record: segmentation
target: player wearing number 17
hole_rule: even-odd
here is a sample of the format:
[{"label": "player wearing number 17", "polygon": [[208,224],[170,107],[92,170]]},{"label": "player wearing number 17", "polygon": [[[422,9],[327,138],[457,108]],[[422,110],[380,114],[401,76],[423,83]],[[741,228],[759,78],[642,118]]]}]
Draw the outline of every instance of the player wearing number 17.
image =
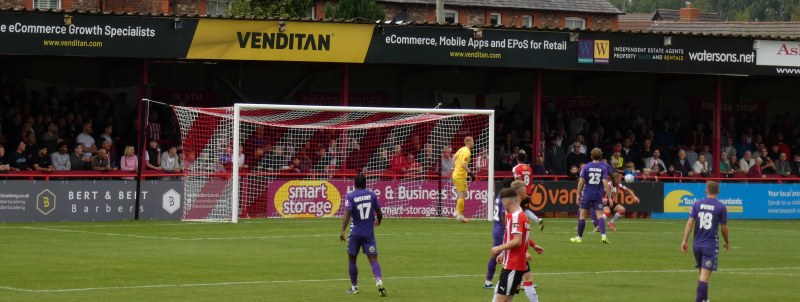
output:
[{"label": "player wearing number 17", "polygon": [[708,283],[711,273],[717,270],[717,261],[719,248],[718,233],[721,232],[724,240],[724,248],[726,252],[729,250],[729,233],[727,225],[727,207],[716,199],[719,193],[719,183],[710,180],[706,185],[705,191],[708,198],[695,202],[691,209],[687,223],[685,227],[681,249],[685,255],[688,249],[687,241],[691,230],[694,229],[693,249],[696,262],[695,268],[699,268],[699,275],[695,301],[698,302],[708,301]]},{"label": "player wearing number 17", "polygon": [[[351,294],[358,294],[358,271],[356,263],[359,248],[366,254],[371,265],[376,282],[376,286],[381,296],[386,296],[386,291],[382,283],[382,277],[380,265],[377,258],[378,254],[374,233],[374,226],[380,225],[382,218],[382,213],[377,196],[371,191],[366,189],[366,177],[360,173],[356,176],[354,183],[356,190],[347,194],[345,198],[345,204],[343,220],[340,235],[340,240],[347,243],[347,250],[349,262],[349,272],[351,283],[351,288],[345,292]],[[345,240],[345,229],[350,224],[350,235]],[[352,217],[352,225],[350,222]]]},{"label": "player wearing number 17", "polygon": [[456,208],[454,214],[459,221],[466,223],[468,221],[464,216],[465,199],[467,195],[467,177],[474,178],[473,174],[469,169],[469,164],[472,150],[474,146],[474,140],[470,135],[464,138],[464,146],[457,151],[454,156],[455,167],[451,177],[457,193],[457,199]]},{"label": "player wearing number 17", "polygon": [[[580,210],[578,224],[577,236],[570,239],[574,243],[581,243],[583,233],[585,229],[585,220],[590,210],[595,212],[598,217],[602,217],[602,211],[604,207],[602,195],[604,191],[610,202],[614,197],[611,193],[611,187],[609,183],[610,166],[599,161],[603,158],[602,150],[598,148],[591,149],[591,156],[592,162],[585,164],[579,175],[577,191],[579,192]],[[599,224],[602,235],[602,242],[606,244],[610,243],[606,236],[605,219],[599,218]]]}]

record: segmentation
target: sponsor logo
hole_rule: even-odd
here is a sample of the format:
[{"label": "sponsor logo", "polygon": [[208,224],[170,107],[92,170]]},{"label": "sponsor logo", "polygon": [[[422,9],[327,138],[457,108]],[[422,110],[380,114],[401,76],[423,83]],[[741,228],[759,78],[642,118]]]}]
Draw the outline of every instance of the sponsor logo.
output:
[{"label": "sponsor logo", "polygon": [[370,246],[369,248],[369,252],[374,253],[376,250],[375,246]]},{"label": "sponsor logo", "polygon": [[56,198],[55,194],[48,189],[45,189],[37,195],[36,202],[36,209],[44,215],[48,215],[50,213],[55,209],[56,205]]},{"label": "sponsor logo", "polygon": [[684,190],[675,190],[666,194],[666,196],[664,199],[664,212],[673,212],[680,213],[684,212],[686,213],[690,212],[692,205],[701,199],[695,197],[690,191]]},{"label": "sponsor logo", "polygon": [[587,64],[609,64],[610,52],[610,40],[579,40],[578,51],[578,63]]},{"label": "sponsor logo", "polygon": [[319,217],[331,217],[340,209],[342,196],[337,188],[332,184],[326,181],[307,181],[289,181],[282,185],[275,194],[274,200],[274,204],[277,211],[282,217],[293,218],[297,218],[304,217],[308,218]]},{"label": "sponsor logo", "polygon": [[239,48],[266,49],[312,50],[317,51],[329,51],[331,46],[331,34],[318,34],[292,33],[288,34],[280,32],[279,33],[253,32],[236,32]]},{"label": "sponsor logo", "polygon": [[171,214],[175,213],[180,207],[181,203],[181,198],[180,194],[173,189],[171,189],[162,195],[162,207],[167,213]]},{"label": "sponsor logo", "polygon": [[712,263],[713,265],[712,261],[708,260],[707,260],[705,264],[706,264],[706,267],[712,268]]}]

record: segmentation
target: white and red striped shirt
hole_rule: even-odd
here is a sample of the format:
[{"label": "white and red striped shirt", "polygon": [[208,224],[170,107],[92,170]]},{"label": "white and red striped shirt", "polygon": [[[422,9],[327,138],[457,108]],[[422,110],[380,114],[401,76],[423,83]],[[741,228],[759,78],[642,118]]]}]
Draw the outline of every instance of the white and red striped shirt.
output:
[{"label": "white and red striped shirt", "polygon": [[528,220],[521,209],[513,213],[506,213],[506,229],[504,233],[503,242],[504,244],[511,241],[514,237],[514,234],[520,234],[522,237],[522,241],[520,245],[514,248],[503,251],[503,268],[509,270],[519,270],[523,271],[527,269],[527,252],[530,229],[530,225]]}]

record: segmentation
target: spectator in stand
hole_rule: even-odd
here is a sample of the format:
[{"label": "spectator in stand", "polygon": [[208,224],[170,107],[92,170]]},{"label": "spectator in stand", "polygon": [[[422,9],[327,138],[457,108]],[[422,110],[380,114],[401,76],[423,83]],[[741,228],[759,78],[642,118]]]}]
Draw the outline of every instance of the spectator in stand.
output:
[{"label": "spectator in stand", "polygon": [[660,150],[656,149],[652,151],[652,156],[646,159],[645,164],[645,169],[648,169],[655,174],[666,174],[667,169],[663,161],[660,157]]},{"label": "spectator in stand", "polygon": [[71,170],[71,163],[69,154],[67,153],[68,147],[66,143],[60,142],[62,143],[58,143],[58,152],[53,152],[50,156],[51,161],[55,171],[67,171]]},{"label": "spectator in stand", "polygon": [[578,167],[582,164],[589,162],[588,156],[584,153],[580,153],[580,142],[575,141],[573,145],[572,152],[567,155],[567,165],[571,167],[573,166]]},{"label": "spectator in stand", "polygon": [[451,177],[451,175],[455,167],[455,165],[452,152],[452,148],[448,145],[444,150],[442,155],[440,168],[441,166],[440,175],[443,177],[447,178]]},{"label": "spectator in stand", "polygon": [[109,171],[116,170],[116,168],[113,168],[110,163],[106,149],[99,149],[96,155],[92,157],[91,164],[91,168],[96,171]]},{"label": "spectator in stand", "polygon": [[[113,135],[113,128],[112,124],[107,124],[103,129],[103,133],[101,133],[99,137],[95,140],[101,143],[103,142],[101,141],[109,141],[113,147],[111,148],[115,150],[115,154],[117,152],[115,147],[115,138]],[[110,152],[109,155],[113,155]]]},{"label": "spectator in stand", "polygon": [[146,126],[146,135],[148,140],[154,140],[158,142],[161,138],[162,132],[162,128],[160,123],[158,111],[152,110],[149,116],[148,122]]},{"label": "spectator in stand", "polygon": [[437,163],[438,165],[437,156],[433,152],[433,146],[429,143],[425,143],[423,149],[418,157],[421,167],[421,174],[429,174],[429,172],[433,172],[437,170]]},{"label": "spectator in stand", "polygon": [[625,163],[624,159],[621,153],[622,147],[618,142],[614,147],[613,152],[608,161],[609,164],[615,172],[619,173],[623,173],[625,169]]},{"label": "spectator in stand", "polygon": [[635,163],[638,158],[635,152],[632,147],[632,143],[633,141],[630,137],[623,139],[623,140],[621,152],[623,158],[626,165],[629,163]]},{"label": "spectator in stand", "polygon": [[790,163],[788,162],[786,153],[782,152],[781,152],[778,159],[775,163],[775,166],[776,174],[786,177],[792,175],[792,172]]},{"label": "spectator in stand", "polygon": [[701,152],[698,153],[698,157],[700,155],[704,155],[706,159],[706,161],[711,161],[709,160],[713,158],[713,154],[711,154],[710,149],[711,149],[710,146],[706,145],[705,144],[702,148]]},{"label": "spectator in stand", "polygon": [[696,146],[694,145],[688,145],[690,146],[686,149],[685,150],[686,154],[685,155],[685,159],[689,161],[690,165],[691,165],[698,160],[698,154],[696,151]]},{"label": "spectator in stand", "polygon": [[590,140],[586,144],[586,150],[591,150],[595,148],[604,149],[604,145],[603,141],[602,136],[600,133],[599,129],[592,133]]},{"label": "spectator in stand", "polygon": [[113,146],[111,141],[105,140],[101,140],[101,149],[105,149],[108,156],[109,157],[111,166],[115,168],[119,166],[116,157],[117,159],[117,154],[116,150],[111,146]]},{"label": "spectator in stand", "polygon": [[[663,174],[670,177],[681,177],[684,175],[679,171],[677,171],[674,165],[675,164],[670,164],[666,172],[658,173],[655,174]],[[653,169],[656,170],[658,169]]]},{"label": "spectator in stand", "polygon": [[58,126],[55,123],[51,122],[48,125],[47,130],[44,134],[42,138],[42,144],[48,147],[48,150],[55,150],[59,148],[59,144],[63,141],[60,137],[58,130]]},{"label": "spectator in stand", "polygon": [[532,152],[532,135],[530,130],[527,130],[523,132],[523,137],[519,144],[517,145],[519,146],[521,150],[525,150],[528,154]]},{"label": "spectator in stand", "polygon": [[732,137],[728,136],[726,140],[725,146],[722,147],[722,152],[723,152],[728,155],[728,159],[730,160],[730,155],[735,155],[737,151],[735,146],[734,145],[734,141]]},{"label": "spectator in stand", "polygon": [[395,174],[406,174],[408,168],[407,164],[406,159],[402,152],[402,148],[399,144],[394,147],[394,152],[390,160],[390,173]]},{"label": "spectator in stand", "polygon": [[784,137],[783,133],[777,133],[775,137],[775,142],[778,147],[778,151],[775,153],[780,154],[781,152],[786,154],[787,158],[791,156],[791,151],[789,147],[784,141]]},{"label": "spectator in stand", "polygon": [[746,174],[746,171],[742,171],[740,168],[739,164],[739,160],[736,155],[735,153],[730,155],[729,154],[730,160],[731,169],[734,173],[730,176],[735,176],[735,174],[742,174],[742,173]]},{"label": "spectator in stand", "polygon": [[30,163],[32,159],[35,155],[40,149],[40,144],[37,143],[37,139],[36,135],[31,132],[27,135],[26,144],[26,148],[25,153],[23,153],[28,161]]},{"label": "spectator in stand", "polygon": [[[532,172],[533,174],[531,175],[547,175],[547,172],[544,165],[544,159],[542,156],[538,156],[536,161],[531,165]],[[520,150],[521,153],[524,150]]]},{"label": "spectator in stand", "polygon": [[[652,140],[648,139],[644,139],[642,146],[642,149],[637,153],[641,160],[636,163],[637,167],[652,168],[652,166],[647,164],[647,159],[652,158],[655,150],[652,147]],[[665,171],[665,168],[660,171]]]},{"label": "spectator in stand", "polygon": [[706,160],[705,155],[701,154],[700,154],[697,161],[693,164],[693,171],[694,175],[698,175],[704,177],[709,177],[710,175],[711,169],[708,164]]},{"label": "spectator in stand", "polygon": [[[555,137],[551,137],[550,142],[550,146],[546,149],[545,158],[544,157],[545,162],[544,165],[549,174],[554,175],[566,175],[567,170],[566,165],[566,157],[563,149],[558,145]],[[575,140],[579,143],[581,141]]]},{"label": "spectator in stand", "polygon": [[[739,160],[738,164],[740,173],[749,174],[750,172],[750,168],[755,165],[755,159],[752,158],[752,152],[750,151],[745,151],[744,153],[744,157]],[[761,172],[759,167],[759,173]]]},{"label": "spectator in stand", "polygon": [[43,146],[39,146],[39,149],[36,155],[33,156],[31,163],[31,165],[34,171],[50,172],[54,171],[47,147],[42,145]]},{"label": "spectator in stand", "polygon": [[92,136],[93,129],[92,128],[92,122],[90,121],[83,124],[83,131],[76,138],[76,142],[82,144],[84,147],[84,157],[91,158],[93,153],[97,153],[98,150],[95,139]]},{"label": "spectator in stand", "polygon": [[800,152],[794,154],[794,159],[791,163],[791,167],[792,175],[800,177]]},{"label": "spectator in stand", "polygon": [[[736,143],[735,149],[736,147],[736,154],[737,158],[741,158],[745,157],[745,153],[753,151],[753,148],[751,144],[750,145],[750,140],[746,134],[742,134],[740,137],[740,141]],[[748,170],[746,171],[749,171],[749,167],[748,165]]]},{"label": "spectator in stand", "polygon": [[622,175],[632,175],[635,177],[641,173],[640,171],[635,168],[635,166],[634,162],[627,162],[626,164],[626,168],[623,172]]},{"label": "spectator in stand", "polygon": [[762,161],[761,157],[757,157],[754,159],[754,163],[749,169],[747,175],[748,178],[764,178],[767,176],[766,175],[762,173]]},{"label": "spectator in stand", "polygon": [[[556,131],[556,144],[560,146],[565,150],[569,149],[569,142],[567,138],[567,134],[564,128],[560,126]],[[574,137],[578,134],[570,136],[568,137]],[[512,169],[514,165],[516,165],[516,161],[515,164],[511,166]],[[514,153],[515,158],[517,153]]]},{"label": "spectator in stand", "polygon": [[767,154],[767,155],[774,163],[778,161],[780,156],[781,151],[778,145],[772,145],[771,149]]},{"label": "spectator in stand", "polygon": [[25,142],[21,141],[17,144],[17,149],[9,155],[9,162],[11,171],[31,171],[26,154],[26,148],[27,146]]},{"label": "spectator in stand", "polygon": [[[150,139],[145,155],[146,169],[157,170],[161,170],[159,164],[161,161],[161,150],[156,139]],[[229,146],[224,150],[228,153],[222,153],[221,163],[230,165],[230,151],[231,147]],[[226,163],[225,158],[227,156],[228,161]]]},{"label": "spectator in stand", "polygon": [[82,170],[90,170],[90,164],[91,158],[85,157],[84,147],[81,143],[77,143],[74,148],[74,152],[70,154],[70,160],[71,170],[75,171]]},{"label": "spectator in stand", "polygon": [[[577,142],[580,147],[579,149],[580,151],[578,152],[585,154],[587,153],[587,147],[584,143],[584,137],[582,134],[578,134],[575,138],[575,142]],[[576,145],[574,142],[571,146],[570,144],[568,148],[566,151],[568,153],[572,153]],[[557,146],[561,147],[561,144]]]},{"label": "spectator in stand", "polygon": [[733,168],[732,168],[730,160],[726,151],[722,151],[721,153],[720,164],[720,172],[723,177],[730,177],[734,172]]},{"label": "spectator in stand", "polygon": [[693,176],[694,174],[692,167],[692,163],[688,160],[686,151],[683,149],[678,150],[678,158],[673,165],[674,165],[675,171],[681,175],[679,176]]},{"label": "spectator in stand", "polygon": [[285,171],[291,173],[303,173],[303,171],[301,168],[301,162],[300,158],[296,157],[292,159],[292,160]]},{"label": "spectator in stand", "polygon": [[576,180],[578,179],[580,170],[579,170],[578,166],[573,165],[571,166],[567,176],[569,180]]},{"label": "spectator in stand", "polygon": [[8,162],[5,158],[5,148],[1,143],[0,146],[0,173],[6,173],[11,170],[11,167]]},{"label": "spectator in stand", "polygon": [[775,174],[775,163],[772,158],[768,150],[764,144],[760,144],[760,154],[755,158],[760,158],[762,163],[761,166],[761,170],[762,174]]},{"label": "spectator in stand", "polygon": [[[125,147],[122,157],[120,159],[120,171],[136,172],[138,169],[139,160],[134,151],[134,147],[129,145]],[[124,177],[121,179],[129,180],[133,180],[135,177]]]},{"label": "spectator in stand", "polygon": [[181,172],[183,168],[180,162],[179,157],[177,153],[177,146],[170,146],[167,151],[163,152],[160,159],[160,167],[162,171],[168,172],[172,172],[176,173]]},{"label": "spectator in stand", "polygon": [[406,174],[409,175],[418,175],[423,174],[423,170],[421,165],[417,162],[416,161],[413,154],[412,153],[408,153],[407,155],[406,153],[406,161],[405,159],[406,167]]}]

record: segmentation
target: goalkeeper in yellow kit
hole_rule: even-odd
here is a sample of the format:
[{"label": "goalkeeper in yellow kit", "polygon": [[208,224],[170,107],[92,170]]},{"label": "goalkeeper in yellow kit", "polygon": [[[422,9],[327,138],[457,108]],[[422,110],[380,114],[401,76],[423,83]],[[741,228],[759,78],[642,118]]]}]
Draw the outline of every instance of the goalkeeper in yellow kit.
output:
[{"label": "goalkeeper in yellow kit", "polygon": [[464,138],[464,146],[457,151],[454,156],[454,161],[455,167],[451,177],[457,193],[457,201],[454,216],[460,221],[466,224],[467,220],[464,216],[465,199],[467,195],[467,184],[468,176],[471,180],[475,178],[473,174],[469,169],[469,164],[471,156],[471,151],[474,146],[474,140],[470,135]]}]

